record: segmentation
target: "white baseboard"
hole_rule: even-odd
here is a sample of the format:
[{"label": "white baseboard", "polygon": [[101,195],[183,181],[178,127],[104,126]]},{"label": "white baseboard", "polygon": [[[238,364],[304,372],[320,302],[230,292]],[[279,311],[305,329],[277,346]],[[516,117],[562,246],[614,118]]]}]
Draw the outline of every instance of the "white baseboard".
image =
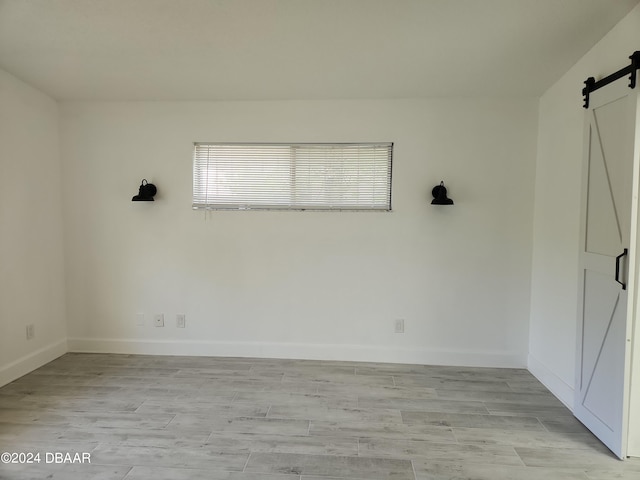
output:
[{"label": "white baseboard", "polygon": [[489,367],[526,368],[526,357],[522,354],[511,352],[489,352],[455,351],[375,346],[247,342],[169,341],[153,340],[76,338],[68,338],[68,347],[70,352],[87,353],[108,353],[162,355],[208,356],[305,359],[318,360],[351,361],[418,364]]},{"label": "white baseboard", "polygon": [[1,387],[54,360],[67,352],[67,340],[62,340],[38,350],[6,365],[0,367],[0,387]]},{"label": "white baseboard", "polygon": [[528,358],[528,370],[543,384],[561,401],[573,412],[574,398],[574,388],[559,377],[544,364],[533,356],[529,355]]}]

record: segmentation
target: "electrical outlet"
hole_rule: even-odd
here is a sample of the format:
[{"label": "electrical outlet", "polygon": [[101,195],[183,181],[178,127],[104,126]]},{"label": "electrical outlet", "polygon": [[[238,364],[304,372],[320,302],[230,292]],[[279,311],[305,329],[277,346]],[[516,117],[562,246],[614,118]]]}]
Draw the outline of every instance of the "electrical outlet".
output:
[{"label": "electrical outlet", "polygon": [[186,326],[186,315],[184,314],[177,314],[176,317],[176,327],[179,328],[185,328]]},{"label": "electrical outlet", "polygon": [[394,329],[395,333],[404,333],[404,319],[396,319],[394,325]]},{"label": "electrical outlet", "polygon": [[154,317],[154,323],[155,327],[164,327],[164,314],[155,314]]},{"label": "electrical outlet", "polygon": [[144,326],[145,324],[145,320],[144,313],[139,313],[137,314],[136,315],[136,326]]},{"label": "electrical outlet", "polygon": [[35,336],[35,326],[34,324],[30,324],[26,326],[26,339],[29,340],[33,339]]}]

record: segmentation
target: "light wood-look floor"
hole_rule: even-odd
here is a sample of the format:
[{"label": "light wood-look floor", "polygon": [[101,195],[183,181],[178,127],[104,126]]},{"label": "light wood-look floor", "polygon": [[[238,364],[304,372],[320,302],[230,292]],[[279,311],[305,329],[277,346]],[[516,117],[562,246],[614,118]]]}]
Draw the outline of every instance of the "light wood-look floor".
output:
[{"label": "light wood-look floor", "polygon": [[[640,460],[622,461],[617,460],[526,370],[284,360],[87,354],[69,354],[0,389],[0,452],[40,452],[42,463],[28,465],[0,464],[0,479],[122,480],[384,480],[571,480],[640,479]],[[46,453],[90,453],[91,464],[45,464]]]}]

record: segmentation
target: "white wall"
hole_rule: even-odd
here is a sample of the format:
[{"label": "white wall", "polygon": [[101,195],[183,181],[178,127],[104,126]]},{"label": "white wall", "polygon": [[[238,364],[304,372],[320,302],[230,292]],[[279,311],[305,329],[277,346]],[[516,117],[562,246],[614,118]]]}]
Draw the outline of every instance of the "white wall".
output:
[{"label": "white wall", "polygon": [[[69,328],[71,350],[316,358],[483,365],[525,366],[526,361],[529,309],[533,192],[537,111],[537,100],[457,100],[184,103],[125,102],[119,103],[63,103],[61,109]],[[204,212],[191,210],[191,159],[193,141],[266,142],[309,142],[394,141],[393,213],[257,212]],[[453,207],[431,207],[430,190],[443,178],[455,203]],[[159,192],[154,203],[131,203],[142,177],[157,185]],[[166,328],[151,327],[152,314],[164,312]],[[393,320],[405,318],[406,334],[393,334]],[[187,329],[175,329],[175,314],[187,314]],[[137,311],[147,315],[144,328],[134,325]]]},{"label": "white wall", "polygon": [[534,220],[529,369],[561,399],[569,406],[573,405],[576,346],[578,256],[583,122],[584,114],[581,92],[584,80],[590,76],[601,78],[629,64],[628,56],[640,47],[640,7],[639,5],[541,97],[539,109],[539,118]]},{"label": "white wall", "polygon": [[[0,386],[51,360],[66,351],[66,339],[60,163],[58,147],[58,111],[56,102],[0,69]],[[25,340],[27,324],[34,324],[36,337],[29,341]]]}]

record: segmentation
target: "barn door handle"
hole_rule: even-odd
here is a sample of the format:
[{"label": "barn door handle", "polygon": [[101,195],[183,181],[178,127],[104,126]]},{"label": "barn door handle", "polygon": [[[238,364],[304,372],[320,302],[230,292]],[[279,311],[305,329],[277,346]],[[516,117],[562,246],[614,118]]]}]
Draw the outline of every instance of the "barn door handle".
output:
[{"label": "barn door handle", "polygon": [[615,281],[617,282],[621,285],[623,290],[626,290],[626,284],[622,282],[619,280],[620,268],[620,261],[622,257],[626,256],[628,252],[628,248],[625,248],[621,254],[616,257],[615,277]]}]

